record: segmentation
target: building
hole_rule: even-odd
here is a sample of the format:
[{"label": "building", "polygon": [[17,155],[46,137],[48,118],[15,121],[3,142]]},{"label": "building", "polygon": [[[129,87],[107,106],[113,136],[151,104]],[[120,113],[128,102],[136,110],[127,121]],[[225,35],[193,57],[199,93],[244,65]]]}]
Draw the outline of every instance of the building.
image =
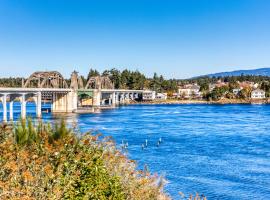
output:
[{"label": "building", "polygon": [[159,100],[166,100],[167,98],[167,93],[157,93],[155,98]]},{"label": "building", "polygon": [[155,99],[156,97],[156,92],[155,91],[145,90],[144,92],[143,90],[142,99],[145,101],[150,101]]},{"label": "building", "polygon": [[200,86],[199,86],[196,84],[193,85],[191,84],[187,85],[186,85],[178,89],[178,91],[179,97],[186,98],[199,98],[201,97]]},{"label": "building", "polygon": [[212,83],[210,83],[209,86],[209,92],[211,92],[215,89],[216,85]]},{"label": "building", "polygon": [[209,86],[209,91],[211,92],[216,88],[225,87],[223,86],[227,86],[230,84],[228,82],[224,82],[224,81],[219,80],[215,83],[210,83]]},{"label": "building", "polygon": [[253,90],[251,93],[251,98],[254,99],[261,99],[265,98],[265,91],[264,91],[260,89],[255,89],[257,90]]},{"label": "building", "polygon": [[232,91],[235,96],[239,95],[239,94],[242,89],[243,88],[234,88],[236,89],[232,89],[234,90]]},{"label": "building", "polygon": [[172,98],[179,98],[179,94],[176,92],[174,93],[172,93]]}]

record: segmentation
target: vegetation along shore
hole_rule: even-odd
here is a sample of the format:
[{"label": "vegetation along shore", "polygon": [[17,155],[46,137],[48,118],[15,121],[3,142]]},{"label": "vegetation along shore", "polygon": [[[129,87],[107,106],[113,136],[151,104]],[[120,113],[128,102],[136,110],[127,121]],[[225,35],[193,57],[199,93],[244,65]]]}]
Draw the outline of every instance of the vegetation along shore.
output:
[{"label": "vegetation along shore", "polygon": [[0,199],[99,199],[103,200],[112,199],[170,199],[163,191],[164,179],[156,175],[151,174],[146,170],[136,170],[136,165],[134,161],[130,160],[118,150],[111,138],[94,135],[88,133],[82,134],[75,131],[75,129],[68,129],[64,121],[57,123],[53,126],[40,122],[35,126],[32,120],[28,119],[27,121],[23,120],[12,126],[5,124],[2,125],[0,131],[0,149],[1,153],[0,170]]}]

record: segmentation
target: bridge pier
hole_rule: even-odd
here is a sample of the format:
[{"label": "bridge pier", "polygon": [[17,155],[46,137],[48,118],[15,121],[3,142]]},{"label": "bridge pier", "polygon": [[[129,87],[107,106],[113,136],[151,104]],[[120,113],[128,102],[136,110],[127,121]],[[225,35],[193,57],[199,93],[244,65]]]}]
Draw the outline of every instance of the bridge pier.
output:
[{"label": "bridge pier", "polygon": [[124,94],[122,93],[120,93],[120,97],[119,104],[123,104],[124,100]]},{"label": "bridge pier", "polygon": [[112,100],[111,104],[114,108],[116,104],[116,93],[114,91],[111,96],[112,96]]},{"label": "bridge pier", "polygon": [[3,94],[1,97],[2,104],[3,108],[3,121],[6,122],[7,122],[7,100],[6,100],[7,98],[7,94]]},{"label": "bridge pier", "polygon": [[15,101],[11,100],[9,106],[9,116],[10,114],[9,119],[11,121],[13,121],[13,106],[14,102]]},{"label": "bridge pier", "polygon": [[42,114],[41,107],[42,107],[41,103],[42,99],[41,96],[41,92],[39,92],[37,93],[36,104],[36,114],[38,118],[41,118]]},{"label": "bridge pier", "polygon": [[125,103],[128,103],[129,101],[129,93],[126,93],[125,96]]},{"label": "bridge pier", "polygon": [[119,105],[119,97],[120,97],[118,92],[117,94],[116,92],[116,105]]},{"label": "bridge pier", "polygon": [[[76,110],[77,108],[77,98],[74,92],[71,92],[67,93],[53,93],[52,112],[60,113],[63,112],[72,112]],[[38,101],[38,104],[42,105],[41,104],[41,101]],[[38,106],[38,109],[41,109],[41,106],[40,107]]]},{"label": "bridge pier", "polygon": [[93,93],[93,106],[95,107],[99,107],[100,106],[101,96],[101,91],[96,89],[95,89]]},{"label": "bridge pier", "polygon": [[21,100],[21,117],[22,119],[26,119],[26,101],[25,96],[27,95],[23,94],[22,93]]}]

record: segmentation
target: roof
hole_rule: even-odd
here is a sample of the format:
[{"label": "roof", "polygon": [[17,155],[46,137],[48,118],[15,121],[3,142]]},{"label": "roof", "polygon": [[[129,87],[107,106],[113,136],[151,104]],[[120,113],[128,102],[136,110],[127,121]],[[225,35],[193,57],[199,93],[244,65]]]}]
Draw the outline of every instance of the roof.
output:
[{"label": "roof", "polygon": [[265,93],[265,91],[260,89],[256,89],[256,90],[251,91],[254,92],[258,92]]},{"label": "roof", "polygon": [[190,85],[183,85],[185,86],[178,88],[181,89],[188,89],[199,90],[200,88],[201,87],[197,85],[193,85],[189,84]]}]

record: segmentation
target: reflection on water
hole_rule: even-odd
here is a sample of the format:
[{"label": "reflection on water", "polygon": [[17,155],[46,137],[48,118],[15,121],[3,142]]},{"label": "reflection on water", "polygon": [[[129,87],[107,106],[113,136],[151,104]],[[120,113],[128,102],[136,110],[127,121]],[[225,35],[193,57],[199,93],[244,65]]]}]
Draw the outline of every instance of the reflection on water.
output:
[{"label": "reflection on water", "polygon": [[[118,144],[121,144],[122,140],[127,141],[129,145],[128,149],[130,158],[137,160],[140,168],[147,164],[152,172],[157,172],[165,175],[169,182],[165,190],[175,199],[179,197],[177,192],[181,191],[186,194],[198,192],[205,194],[210,199],[267,199],[270,195],[270,134],[268,130],[270,126],[270,106],[266,105],[133,105],[110,110],[95,114],[78,114],[61,115],[70,123],[76,122],[82,131],[92,130],[101,132],[105,135],[112,135]],[[48,121],[59,119],[59,115],[43,114],[43,118]],[[35,116],[35,106],[30,103],[28,111],[30,115]],[[148,139],[148,147],[142,150],[141,145]],[[162,137],[162,143],[157,148],[157,141]],[[19,117],[19,104],[16,113]]]}]

